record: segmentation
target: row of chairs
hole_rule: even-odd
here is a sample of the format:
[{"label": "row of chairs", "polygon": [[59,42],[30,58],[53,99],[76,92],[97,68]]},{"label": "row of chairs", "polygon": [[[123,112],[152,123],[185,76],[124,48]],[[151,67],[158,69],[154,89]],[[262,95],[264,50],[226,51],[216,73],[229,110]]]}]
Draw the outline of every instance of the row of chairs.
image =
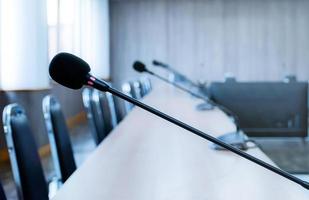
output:
[{"label": "row of chairs", "polygon": [[113,97],[110,93],[102,93],[97,90],[93,89],[85,88],[82,93],[83,100],[85,108],[87,112],[87,117],[90,124],[92,134],[96,144],[98,145],[109,133],[112,129],[116,127],[117,123],[116,109]]},{"label": "row of chairs", "polygon": [[[142,98],[148,93],[152,90],[152,85],[149,78],[145,77],[141,77],[140,80],[138,80],[127,82],[122,85],[122,92],[136,99],[140,99]],[[127,113],[131,111],[134,106],[130,103],[123,101],[122,101],[124,105],[124,107],[123,105],[125,111],[123,115],[119,117],[123,118]]]},{"label": "row of chairs", "polygon": [[[70,176],[76,169],[76,165],[71,142],[69,137],[69,133],[64,116],[62,112],[61,105],[55,97],[48,95],[43,99],[42,104],[43,112],[51,150],[56,177],[46,182],[42,166],[33,135],[26,113],[23,107],[17,104],[11,104],[6,106],[3,112],[3,122],[6,141],[11,163],[14,180],[16,185],[19,199],[30,200],[42,200],[51,198],[57,190]],[[107,93],[102,93],[96,90],[85,88],[82,93],[84,105],[86,109],[88,120],[91,126],[95,142],[98,144],[106,137],[117,124],[120,119],[116,112],[117,107],[111,94]],[[151,84],[148,78],[143,78],[138,81],[130,82],[130,91],[129,95],[135,98],[141,98],[151,91]],[[6,199],[3,189],[0,182],[0,199]],[[139,82],[139,88],[133,88],[136,82]]]},{"label": "row of chairs", "polygon": [[[84,106],[87,112],[87,116],[96,144],[99,144],[124,117],[130,112],[134,105],[123,100],[118,99],[116,104],[116,96],[115,98],[109,93],[103,93],[95,89],[85,88],[82,93],[83,100]],[[150,80],[146,77],[143,77],[138,80],[127,82],[122,85],[122,91],[126,94],[134,98],[140,99],[150,92],[152,88]]]}]

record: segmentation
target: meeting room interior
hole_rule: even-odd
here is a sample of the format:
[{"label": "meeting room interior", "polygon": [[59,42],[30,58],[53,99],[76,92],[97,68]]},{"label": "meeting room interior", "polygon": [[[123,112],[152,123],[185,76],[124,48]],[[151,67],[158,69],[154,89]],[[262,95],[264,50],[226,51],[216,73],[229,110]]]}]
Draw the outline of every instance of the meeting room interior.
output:
[{"label": "meeting room interior", "polygon": [[0,0],[0,200],[233,200],[309,200],[309,193],[308,85],[309,75],[309,0]]}]

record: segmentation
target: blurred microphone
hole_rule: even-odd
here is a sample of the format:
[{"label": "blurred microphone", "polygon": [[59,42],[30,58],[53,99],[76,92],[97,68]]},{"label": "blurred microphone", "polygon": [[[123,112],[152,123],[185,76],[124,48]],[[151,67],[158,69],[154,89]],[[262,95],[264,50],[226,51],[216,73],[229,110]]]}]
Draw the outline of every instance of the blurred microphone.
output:
[{"label": "blurred microphone", "polygon": [[131,97],[126,95],[110,86],[104,81],[97,78],[90,74],[90,66],[86,62],[79,58],[71,54],[67,53],[60,53],[55,56],[52,60],[49,67],[49,71],[51,78],[60,84],[69,88],[74,89],[80,89],[84,85],[89,86],[104,92],[108,92],[133,104],[151,113],[176,125],[184,129],[193,133],[198,136],[223,147],[238,155],[259,165],[298,184],[302,186],[307,189],[309,189],[309,183],[298,178],[253,156],[219,140],[191,126],[155,109],[154,108],[135,99]]},{"label": "blurred microphone", "polygon": [[195,83],[195,82],[188,78],[184,75],[179,72],[171,67],[167,64],[156,60],[153,60],[153,65],[161,67],[167,70],[176,76],[180,81],[189,83],[191,85],[194,87],[201,89],[201,86]]},{"label": "blurred microphone", "polygon": [[[218,107],[220,109],[224,112],[231,118],[232,118],[234,123],[236,127],[236,131],[234,132],[228,133],[218,137],[220,140],[236,147],[243,150],[247,150],[248,148],[247,142],[250,141],[240,128],[238,116],[232,112],[232,111],[221,105],[216,103],[208,98],[200,95],[189,90],[163,77],[149,70],[146,66],[146,65],[139,61],[135,61],[133,65],[133,68],[138,72],[142,73],[144,72],[156,77],[157,78],[167,83],[172,85],[181,90],[188,93],[197,98],[204,100],[207,103],[201,104],[200,104],[196,107],[200,110],[209,110],[214,108],[214,106]],[[217,150],[224,150],[226,149],[218,145],[213,145],[213,147]],[[203,108],[202,109],[199,107],[203,106]]]},{"label": "blurred microphone", "polygon": [[138,72],[142,73],[144,72],[156,77],[157,78],[167,83],[172,85],[177,88],[199,99],[205,100],[206,104],[202,104],[205,106],[203,108],[206,110],[210,110],[214,108],[213,104],[209,102],[211,101],[205,96],[203,96],[197,93],[195,93],[186,88],[179,85],[174,82],[171,81],[151,71],[146,68],[145,64],[139,61],[135,61],[133,65],[133,68]]},{"label": "blurred microphone", "polygon": [[153,60],[153,65],[163,67],[161,68],[165,68],[169,69],[170,68],[169,65],[166,64],[156,60]]}]

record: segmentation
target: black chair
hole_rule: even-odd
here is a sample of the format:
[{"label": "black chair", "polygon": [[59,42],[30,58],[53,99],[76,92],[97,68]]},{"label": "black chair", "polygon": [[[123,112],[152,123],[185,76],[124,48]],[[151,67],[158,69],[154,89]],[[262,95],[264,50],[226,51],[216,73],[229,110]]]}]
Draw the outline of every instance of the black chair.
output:
[{"label": "black chair", "polygon": [[130,82],[131,90],[131,94],[133,98],[137,99],[141,99],[142,97],[142,92],[141,85],[139,81],[132,81]]},{"label": "black chair", "polygon": [[101,143],[100,142],[104,140],[108,133],[107,133],[105,125],[104,118],[100,105],[99,101],[97,101],[97,102],[93,100],[93,94],[94,90],[86,88],[85,88],[82,93],[84,106],[85,106],[87,113],[88,122],[90,123],[90,128],[91,126],[93,136],[97,145]]},{"label": "black chair", "polygon": [[5,194],[1,181],[0,183],[0,200],[6,200],[7,199]]},{"label": "black chair", "polygon": [[96,106],[97,107],[101,110],[103,117],[104,125],[106,134],[110,134],[109,133],[112,129],[116,127],[117,123],[117,119],[116,114],[114,101],[113,96],[109,93],[104,92],[104,93],[97,90],[94,90],[92,93],[92,99]]},{"label": "black chair", "polygon": [[283,81],[286,83],[293,83],[297,82],[297,79],[296,75],[290,74],[285,76]]},{"label": "black chair", "polygon": [[72,146],[69,136],[69,134],[63,113],[62,112],[60,104],[55,97],[48,95],[42,101],[43,112],[49,140],[51,148],[52,156],[54,162],[57,178],[59,180],[63,183],[67,180],[76,169],[76,166],[73,153]]},{"label": "black chair", "polygon": [[144,76],[142,77],[141,77],[139,81],[140,81],[141,91],[142,97],[143,97],[149,93],[152,89],[152,87],[151,82],[149,78],[145,76]]},{"label": "black chair", "polygon": [[29,200],[48,200],[48,189],[44,175],[43,170],[37,150],[37,149],[24,109],[20,106],[16,104],[11,104],[6,106],[3,112],[3,120],[5,136],[10,158],[13,174],[17,188],[20,199]]},{"label": "black chair", "polygon": [[[133,97],[132,93],[133,93],[130,83],[126,82],[127,83],[123,83],[121,89],[123,93],[131,97]],[[122,100],[123,104],[123,108],[124,108],[125,115],[131,111],[134,106],[134,105],[124,100]]]},{"label": "black chair", "polygon": [[82,92],[82,98],[85,110],[86,110],[87,118],[89,124],[91,129],[91,132],[96,143],[97,145],[98,143],[97,128],[96,128],[93,115],[93,106],[91,102],[92,94],[93,89],[88,88],[84,88]]},{"label": "black chair", "polygon": [[225,76],[225,82],[228,83],[233,83],[237,82],[237,81],[236,77],[232,74],[230,73],[226,73]]}]

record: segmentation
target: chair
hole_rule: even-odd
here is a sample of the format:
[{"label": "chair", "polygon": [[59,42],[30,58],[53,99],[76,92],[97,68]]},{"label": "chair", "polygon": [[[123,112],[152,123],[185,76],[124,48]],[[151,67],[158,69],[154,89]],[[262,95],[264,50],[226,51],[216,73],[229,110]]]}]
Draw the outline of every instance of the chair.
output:
[{"label": "chair", "polygon": [[142,92],[141,85],[139,81],[132,81],[130,82],[131,90],[131,94],[133,98],[137,99],[141,99],[142,97]]},{"label": "chair", "polygon": [[225,82],[228,83],[233,83],[237,82],[237,80],[233,73],[227,72],[229,73],[225,73],[224,78],[225,78]]},{"label": "chair", "polygon": [[92,98],[96,105],[97,103],[97,108],[98,106],[101,111],[103,116],[105,126],[105,130],[107,134],[114,128],[115,128],[117,124],[117,120],[114,101],[112,94],[105,92],[101,92],[97,90],[94,90],[92,94]]},{"label": "chair", "polygon": [[96,127],[94,123],[93,112],[93,105],[91,103],[92,93],[93,89],[88,88],[84,88],[82,92],[82,97],[85,110],[86,110],[87,118],[89,124],[91,129],[91,133],[93,134],[93,137],[97,145],[98,143],[99,145]]},{"label": "chair", "polygon": [[141,87],[142,97],[148,94],[152,89],[152,87],[151,82],[149,78],[145,76],[141,77],[139,81],[140,81]]},{"label": "chair", "polygon": [[[131,111],[134,106],[134,105],[118,97],[114,96],[113,97],[115,105],[117,118],[117,122],[119,122]],[[132,97],[132,93],[131,85],[127,82],[123,84],[122,83],[121,90],[122,92],[127,95],[131,97]]]},{"label": "chair", "polygon": [[0,200],[6,200],[7,199],[5,194],[1,181],[0,183]]},{"label": "chair", "polygon": [[46,129],[47,127],[48,136],[51,147],[52,156],[55,167],[57,177],[63,184],[67,180],[76,169],[76,164],[74,158],[71,142],[69,137],[69,133],[67,127],[61,108],[60,104],[55,97],[48,95],[44,97],[42,102],[43,114],[44,114]]},{"label": "chair", "polygon": [[84,106],[86,108],[88,121],[92,130],[91,132],[92,132],[95,142],[97,145],[101,143],[100,142],[104,140],[108,133],[107,133],[105,125],[104,118],[101,108],[99,100],[95,101],[94,102],[93,96],[94,90],[87,88],[85,88],[82,93]]},{"label": "chair", "polygon": [[[123,93],[131,97],[133,97],[132,92],[133,94],[131,86],[129,83],[124,83],[121,88]],[[126,114],[130,112],[134,106],[134,105],[124,100],[122,100],[123,102],[123,106]]]},{"label": "chair", "polygon": [[17,187],[18,195],[20,199],[29,200],[48,200],[48,189],[44,175],[43,170],[37,150],[36,146],[31,129],[30,129],[27,117],[23,108],[17,104],[10,104],[5,107],[3,113],[3,120],[5,136],[10,158],[14,179]]},{"label": "chair", "polygon": [[113,95],[110,93],[106,93],[107,103],[108,101],[108,106],[110,111],[111,121],[113,128],[115,128],[117,126],[118,122],[119,121],[117,117],[116,104],[115,100],[114,95]]},{"label": "chair", "polygon": [[297,78],[296,75],[290,74],[288,76],[287,74],[284,78],[283,82],[288,83],[293,83],[297,82]]}]

